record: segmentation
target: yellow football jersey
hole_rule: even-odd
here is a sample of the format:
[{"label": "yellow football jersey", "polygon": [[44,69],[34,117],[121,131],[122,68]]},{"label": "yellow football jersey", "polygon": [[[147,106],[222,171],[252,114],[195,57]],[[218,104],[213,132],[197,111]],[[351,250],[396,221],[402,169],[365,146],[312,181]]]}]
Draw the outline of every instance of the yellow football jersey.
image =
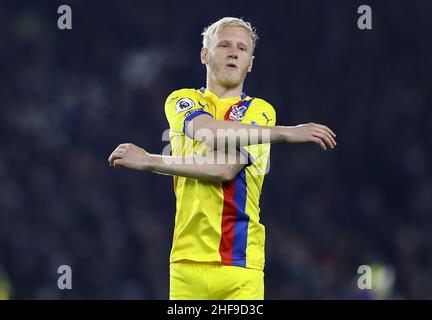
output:
[{"label": "yellow football jersey", "polygon": [[[231,265],[263,270],[265,261],[264,249],[265,235],[265,228],[260,222],[260,212],[259,201],[270,152],[270,143],[243,147],[249,153],[251,162],[243,168],[231,182],[210,182],[184,177],[174,177],[174,187],[176,198],[176,213],[174,234],[170,262],[185,260],[201,262],[220,262],[225,265]],[[173,155],[186,157],[205,152],[205,147],[201,142],[193,140],[185,135],[185,124],[200,114],[208,114],[217,120],[234,121],[263,126],[275,126],[276,120],[275,110],[270,103],[258,98],[252,98],[243,93],[240,97],[220,99],[208,89],[181,89],[170,94],[165,103],[165,113],[170,126],[170,141]]]}]

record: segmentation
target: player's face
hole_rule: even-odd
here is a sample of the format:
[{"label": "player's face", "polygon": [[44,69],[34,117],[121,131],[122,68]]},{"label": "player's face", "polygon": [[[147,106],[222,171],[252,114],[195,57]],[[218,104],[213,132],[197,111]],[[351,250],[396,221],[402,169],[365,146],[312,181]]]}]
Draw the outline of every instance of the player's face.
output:
[{"label": "player's face", "polygon": [[251,72],[253,59],[252,52],[252,41],[247,30],[241,27],[224,27],[219,33],[219,34],[210,45],[207,52],[204,52],[204,57],[203,61],[207,66],[208,73],[214,80],[224,87],[229,88],[235,87],[241,84],[244,80],[248,72]]}]

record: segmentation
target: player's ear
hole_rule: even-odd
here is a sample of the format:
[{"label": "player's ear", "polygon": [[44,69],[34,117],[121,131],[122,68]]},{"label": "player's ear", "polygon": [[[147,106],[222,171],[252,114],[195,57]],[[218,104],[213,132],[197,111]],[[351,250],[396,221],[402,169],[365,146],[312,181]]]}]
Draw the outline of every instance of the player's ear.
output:
[{"label": "player's ear", "polygon": [[252,56],[251,59],[248,69],[248,72],[251,72],[252,70],[253,63],[255,56]]},{"label": "player's ear", "polygon": [[206,65],[207,63],[208,65],[208,49],[204,47],[202,48],[201,49],[200,55],[201,59],[201,63]]}]

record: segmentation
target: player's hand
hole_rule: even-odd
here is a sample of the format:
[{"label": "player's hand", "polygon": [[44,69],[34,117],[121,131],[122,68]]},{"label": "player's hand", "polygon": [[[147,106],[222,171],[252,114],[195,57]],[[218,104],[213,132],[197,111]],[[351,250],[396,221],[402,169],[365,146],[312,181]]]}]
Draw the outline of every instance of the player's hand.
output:
[{"label": "player's hand", "polygon": [[286,127],[286,132],[287,142],[292,143],[299,143],[312,142],[318,144],[323,150],[327,150],[327,148],[333,149],[337,144],[335,140],[336,136],[333,131],[326,126],[320,124],[312,123],[303,124],[291,127]]},{"label": "player's hand", "polygon": [[130,169],[146,171],[149,170],[150,164],[150,154],[143,149],[133,144],[129,143],[125,143],[119,145],[111,154],[108,159],[109,164],[115,168],[125,167]]}]

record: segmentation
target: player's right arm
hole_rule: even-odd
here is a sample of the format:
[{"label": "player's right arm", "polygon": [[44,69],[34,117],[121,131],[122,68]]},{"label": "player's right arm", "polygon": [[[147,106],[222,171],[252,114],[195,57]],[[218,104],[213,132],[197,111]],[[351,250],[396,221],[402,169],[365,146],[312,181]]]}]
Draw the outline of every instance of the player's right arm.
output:
[{"label": "player's right arm", "polygon": [[[287,142],[285,143],[301,143],[310,142],[318,144],[323,150],[332,149],[336,146],[335,135],[331,129],[324,125],[314,123],[302,124],[295,126],[276,126],[272,127],[264,126],[257,126],[234,121],[224,121],[216,120],[212,117],[205,114],[197,114],[194,118],[187,122],[184,129],[186,134],[196,140],[201,140],[203,136],[200,132],[210,132],[210,136],[214,139],[209,145],[207,139],[206,144],[216,149],[219,146],[223,146],[235,144],[238,147],[254,144]],[[230,132],[227,130],[231,130],[229,137],[217,133],[219,132]],[[222,138],[224,141],[217,141]]]},{"label": "player's right arm", "polygon": [[[295,126],[257,126],[234,121],[230,121],[216,120],[206,107],[201,104],[194,89],[182,89],[173,92],[167,99],[165,105],[165,113],[170,126],[171,133],[183,134],[195,140],[203,142],[209,147],[216,150],[222,146],[227,150],[227,146],[234,145],[237,149],[253,144],[286,142],[289,143],[303,143],[310,142],[318,144],[323,150],[332,149],[336,146],[335,135],[333,131],[326,126],[314,123],[302,124]],[[219,132],[230,132],[229,135],[220,135]]]}]

